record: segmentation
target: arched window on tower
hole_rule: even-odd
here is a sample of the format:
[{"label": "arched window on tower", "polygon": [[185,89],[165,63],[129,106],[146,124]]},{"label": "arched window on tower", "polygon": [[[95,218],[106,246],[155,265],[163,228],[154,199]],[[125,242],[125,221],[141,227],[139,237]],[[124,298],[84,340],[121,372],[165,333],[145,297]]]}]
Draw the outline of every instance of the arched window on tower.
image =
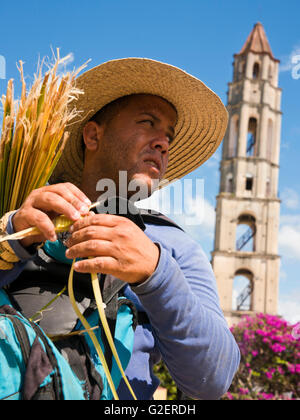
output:
[{"label": "arched window on tower", "polygon": [[232,304],[232,310],[237,311],[249,311],[253,309],[252,304],[252,297],[254,284],[253,279],[253,275],[250,271],[245,269],[240,269],[235,274],[233,285]]},{"label": "arched window on tower", "polygon": [[245,190],[248,191],[253,191],[253,175],[248,173],[246,175]]},{"label": "arched window on tower", "polygon": [[237,224],[236,233],[236,250],[240,252],[255,252],[256,246],[255,247],[256,225],[256,221],[253,216],[246,214],[242,214],[244,215],[239,216]]},{"label": "arched window on tower", "polygon": [[273,143],[273,122],[270,118],[268,121],[267,144],[266,158],[271,161],[272,161]]},{"label": "arched window on tower", "polygon": [[259,78],[260,68],[259,63],[256,62],[253,67],[253,79],[256,80]]},{"label": "arched window on tower", "polygon": [[255,149],[257,133],[257,122],[256,118],[251,117],[249,120],[248,128],[247,143],[247,148],[246,153],[248,157],[254,156],[255,154]]},{"label": "arched window on tower", "polygon": [[237,154],[238,132],[239,124],[239,119],[238,115],[233,115],[230,122],[229,145],[228,143],[228,158],[235,157]]}]

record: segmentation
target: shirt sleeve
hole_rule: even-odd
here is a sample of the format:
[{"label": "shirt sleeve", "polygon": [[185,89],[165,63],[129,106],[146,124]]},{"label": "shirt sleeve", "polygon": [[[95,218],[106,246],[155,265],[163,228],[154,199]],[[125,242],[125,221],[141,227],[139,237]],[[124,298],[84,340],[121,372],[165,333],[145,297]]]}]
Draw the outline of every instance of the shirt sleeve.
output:
[{"label": "shirt sleeve", "polygon": [[131,288],[138,296],[148,315],[161,355],[173,378],[182,392],[195,399],[219,399],[228,389],[238,368],[240,360],[240,352],[235,340],[229,329],[220,307],[215,278],[212,268],[201,247],[194,241],[185,239],[180,253],[172,253],[160,245],[160,259],[156,270],[148,280],[142,284]]},{"label": "shirt sleeve", "polygon": [[[13,282],[20,274],[23,270],[26,264],[34,255],[30,254],[20,243],[18,240],[7,241],[11,247],[20,261],[14,264],[14,267],[10,270],[0,270],[0,288],[2,288]],[[14,214],[13,212],[9,218],[6,230],[9,235],[15,233],[12,222],[12,218]]]}]

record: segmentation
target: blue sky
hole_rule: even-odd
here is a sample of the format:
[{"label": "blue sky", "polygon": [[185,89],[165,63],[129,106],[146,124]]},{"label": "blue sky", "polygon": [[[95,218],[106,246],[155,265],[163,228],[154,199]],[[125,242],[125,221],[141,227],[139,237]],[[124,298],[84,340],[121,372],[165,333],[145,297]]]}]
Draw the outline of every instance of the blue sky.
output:
[{"label": "blue sky", "polygon": [[[279,300],[281,313],[288,319],[294,322],[300,321],[300,283],[299,279],[300,257],[300,187],[299,182],[300,131],[300,80],[292,77],[292,57],[300,54],[300,31],[299,26],[300,4],[298,0],[283,2],[279,0],[209,0],[159,0],[146,1],[128,0],[88,0],[84,2],[76,0],[53,0],[49,2],[30,0],[26,2],[16,0],[12,2],[1,2],[0,23],[0,56],[4,57],[6,65],[6,80],[0,78],[0,94],[4,93],[8,78],[14,78],[18,85],[17,60],[22,59],[25,63],[25,71],[29,81],[35,70],[38,57],[51,56],[51,48],[61,47],[61,55],[73,54],[68,68],[78,67],[90,58],[89,68],[109,59],[133,56],[145,57],[160,60],[182,68],[202,80],[226,102],[227,83],[231,81],[233,54],[239,52],[254,24],[259,21],[263,23],[275,57],[281,60],[279,86],[283,89],[282,106],[283,110],[279,189],[282,202],[279,241],[279,253],[282,257]],[[221,153],[220,147],[214,157],[193,173],[193,178],[203,178],[205,191],[205,219],[200,228],[188,228],[191,234],[198,240],[209,257],[213,248],[215,199],[219,186],[219,164]]]}]

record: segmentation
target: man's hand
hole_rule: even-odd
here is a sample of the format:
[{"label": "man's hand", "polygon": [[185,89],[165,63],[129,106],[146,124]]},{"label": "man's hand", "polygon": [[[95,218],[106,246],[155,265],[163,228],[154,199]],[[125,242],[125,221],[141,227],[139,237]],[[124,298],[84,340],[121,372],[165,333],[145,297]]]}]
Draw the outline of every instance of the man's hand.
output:
[{"label": "man's hand", "polygon": [[71,229],[72,235],[68,240],[66,244],[69,248],[66,253],[67,258],[83,258],[94,257],[86,260],[76,262],[75,267],[76,271],[84,273],[97,273],[110,274],[130,284],[139,283],[143,282],[152,275],[156,268],[159,260],[159,247],[154,244],[144,233],[141,229],[130,220],[124,217],[106,214],[91,214],[75,222]]},{"label": "man's hand", "polygon": [[15,232],[18,232],[27,228],[36,226],[40,230],[41,234],[22,239],[21,243],[25,248],[36,242],[43,242],[46,240],[54,241],[57,239],[54,226],[51,220],[57,216],[63,214],[73,221],[79,220],[81,214],[87,214],[89,210],[88,208],[91,203],[89,199],[74,185],[70,183],[61,183],[40,188],[31,192],[23,204],[13,217],[12,221]]}]

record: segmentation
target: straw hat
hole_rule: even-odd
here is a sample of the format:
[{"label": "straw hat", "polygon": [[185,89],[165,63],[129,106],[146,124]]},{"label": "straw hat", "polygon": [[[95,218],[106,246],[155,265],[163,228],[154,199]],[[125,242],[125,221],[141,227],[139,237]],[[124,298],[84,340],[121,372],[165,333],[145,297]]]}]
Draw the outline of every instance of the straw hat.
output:
[{"label": "straw hat", "polygon": [[142,93],[157,95],[167,100],[174,105],[178,114],[178,119],[175,129],[175,137],[169,150],[169,163],[164,178],[161,182],[162,186],[186,175],[196,169],[212,156],[220,144],[224,136],[228,120],[228,114],[219,97],[202,82],[180,69],[170,65],[149,59],[139,58],[128,58],[124,59],[113,60],[100,65],[86,72],[77,78],[76,87],[83,90],[84,94],[80,96],[75,105],[77,109],[83,111],[81,120],[71,124],[67,129],[70,133],[70,137],[66,145],[63,153],[51,178],[51,182],[68,181],[80,186],[83,164],[83,151],[81,142],[83,127],[89,119],[105,105],[123,96]]}]

